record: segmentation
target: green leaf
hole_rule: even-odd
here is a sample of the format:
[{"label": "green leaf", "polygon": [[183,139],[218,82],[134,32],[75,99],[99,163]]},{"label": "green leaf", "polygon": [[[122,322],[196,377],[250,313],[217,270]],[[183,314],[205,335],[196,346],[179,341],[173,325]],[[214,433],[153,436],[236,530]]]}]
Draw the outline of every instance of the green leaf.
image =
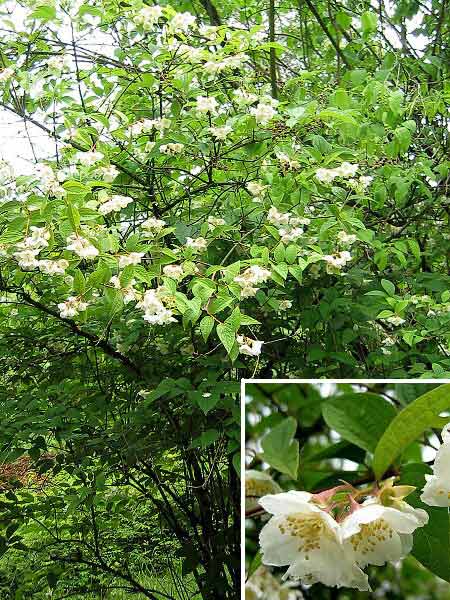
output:
[{"label": "green leaf", "polygon": [[207,315],[208,316],[203,317],[199,325],[202,336],[205,342],[207,341],[212,330],[214,325],[214,320],[211,316]]},{"label": "green leaf", "polygon": [[429,516],[429,521],[427,525],[415,531],[413,548],[411,553],[423,566],[439,577],[450,582],[450,549],[449,518],[448,511],[438,507],[431,507],[420,502],[420,490],[425,486],[425,474],[430,474],[431,470],[427,465],[420,463],[414,463],[404,466],[399,484],[414,485],[417,490],[408,496],[407,501],[412,507],[425,509]]},{"label": "green leaf", "polygon": [[382,279],[381,281],[381,285],[386,292],[391,296],[394,296],[395,294],[395,285],[389,281],[385,279]]},{"label": "green leaf", "polygon": [[349,393],[334,397],[322,405],[322,413],[325,421],[329,427],[336,431],[346,440],[368,451],[373,452],[384,431],[396,414],[395,408],[379,395],[371,393]]},{"label": "green leaf", "polygon": [[361,16],[361,26],[364,33],[369,33],[373,32],[377,30],[377,15],[370,11],[365,11]]},{"label": "green leaf", "polygon": [[219,338],[226,350],[229,355],[236,341],[236,332],[233,326],[229,324],[219,324],[216,329]]},{"label": "green leaf", "polygon": [[432,427],[437,417],[441,412],[450,408],[450,384],[444,384],[424,394],[412,402],[393,419],[379,441],[375,451],[373,462],[373,469],[378,480],[403,450],[423,434],[426,430]]},{"label": "green leaf", "polygon": [[290,476],[294,479],[297,479],[297,474],[299,462],[299,443],[294,438],[297,427],[297,421],[292,417],[287,417],[278,425],[273,428],[262,438],[261,445],[263,450],[262,459],[268,463],[275,469]]}]

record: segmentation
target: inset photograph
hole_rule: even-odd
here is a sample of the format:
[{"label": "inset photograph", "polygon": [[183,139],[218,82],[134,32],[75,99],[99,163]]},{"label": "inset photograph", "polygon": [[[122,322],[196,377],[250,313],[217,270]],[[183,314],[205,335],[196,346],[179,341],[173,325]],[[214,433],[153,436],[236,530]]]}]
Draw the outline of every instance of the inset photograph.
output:
[{"label": "inset photograph", "polygon": [[243,410],[245,414],[245,457],[242,468],[245,473],[245,506],[242,510],[244,519],[245,555],[242,596],[247,600],[354,600],[373,598],[396,600],[450,600],[450,546],[449,523],[450,487],[450,383],[414,381],[280,381],[251,380],[243,383]]}]

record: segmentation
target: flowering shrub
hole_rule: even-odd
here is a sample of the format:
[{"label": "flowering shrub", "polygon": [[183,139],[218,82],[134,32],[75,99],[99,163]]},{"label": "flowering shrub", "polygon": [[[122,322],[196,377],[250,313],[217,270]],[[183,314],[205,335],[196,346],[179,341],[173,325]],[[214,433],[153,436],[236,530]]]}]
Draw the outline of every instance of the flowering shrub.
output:
[{"label": "flowering shrub", "polygon": [[[262,26],[205,25],[189,12],[134,2],[127,7],[109,4],[107,22],[114,23],[114,58],[87,49],[79,37],[100,28],[106,45],[110,33],[99,9],[88,5],[29,10],[22,19],[25,30],[33,20],[41,27],[39,52],[14,60],[12,48],[23,33],[10,31],[3,42],[2,106],[44,129],[55,142],[56,160],[47,158],[36,164],[33,173],[14,177],[6,166],[3,170],[4,204],[1,219],[3,292],[14,295],[22,289],[50,308],[70,302],[87,328],[102,331],[106,323],[125,356],[132,354],[133,341],[150,334],[158,354],[158,339],[191,340],[194,363],[206,354],[252,372],[297,374],[344,373],[445,374],[448,370],[449,303],[446,258],[448,246],[445,181],[449,162],[436,151],[431,159],[427,144],[436,142],[428,121],[443,124],[448,115],[436,89],[433,114],[425,97],[398,74],[395,58],[375,36],[371,41],[384,56],[382,65],[368,60],[362,68],[347,69],[334,87],[332,71],[318,75],[319,64],[290,77],[291,69],[280,67],[278,90],[250,65],[264,65],[268,49]],[[63,31],[70,20],[75,29],[73,47],[69,50],[54,37],[44,38],[55,22]],[[294,66],[293,49],[273,41],[269,47]],[[15,99],[24,92],[28,101],[20,108]],[[374,30],[361,20],[363,38]]]},{"label": "flowering shrub", "polygon": [[[420,7],[407,3],[373,12],[369,2],[333,6],[323,3],[240,2],[188,1],[151,5],[139,0],[0,0],[0,115],[20,121],[33,161],[8,161],[9,147],[3,147],[0,174],[0,349],[2,418],[0,444],[8,462],[26,454],[60,481],[51,499],[18,493],[1,507],[1,522],[14,522],[0,549],[20,548],[29,530],[41,524],[33,551],[41,570],[28,565],[29,580],[7,570],[5,590],[19,584],[18,594],[74,593],[81,569],[87,592],[100,596],[118,585],[149,598],[165,593],[139,577],[164,556],[179,562],[166,568],[187,597],[234,599],[239,581],[237,516],[239,512],[239,379],[253,375],[306,376],[371,374],[444,376],[449,372],[448,209],[448,101],[446,47],[443,41],[445,10],[433,0],[421,27],[427,40],[420,56],[411,46],[407,26]],[[121,533],[139,513],[137,528],[115,542],[115,510]],[[71,535],[57,553],[49,549],[67,525]],[[151,554],[155,539],[170,540],[173,547]],[[158,531],[144,529],[159,514]],[[68,587],[64,578],[69,571],[74,578]],[[55,458],[43,461],[51,446]],[[400,45],[388,41],[398,33]],[[44,135],[44,150],[35,140]]]},{"label": "flowering shrub", "polygon": [[[450,410],[450,386],[399,384],[346,385],[342,384],[248,384],[246,385],[247,419],[246,480],[247,583],[246,588],[249,598],[302,598],[311,589],[312,597],[325,597],[323,590],[330,587],[346,588],[341,598],[358,598],[358,592],[351,593],[351,588],[361,591],[374,591],[377,597],[384,597],[384,591],[389,590],[392,598],[408,598],[403,578],[410,553],[429,570],[424,597],[436,586],[447,592],[430,573],[450,582],[450,556],[448,515],[450,484],[450,472],[447,465],[449,423],[440,436],[437,428],[449,417],[438,417],[439,413]],[[397,584],[390,581],[389,564],[398,565],[401,560],[405,566],[398,569]],[[433,438],[433,429],[443,443],[437,450]],[[431,469],[424,461],[431,455]],[[425,433],[425,446],[419,443]]]}]

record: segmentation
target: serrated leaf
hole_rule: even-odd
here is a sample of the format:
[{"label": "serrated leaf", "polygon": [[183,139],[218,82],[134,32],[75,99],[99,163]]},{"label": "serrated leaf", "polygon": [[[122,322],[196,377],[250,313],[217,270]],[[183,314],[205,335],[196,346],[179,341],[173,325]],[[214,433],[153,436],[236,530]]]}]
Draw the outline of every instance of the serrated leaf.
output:
[{"label": "serrated leaf", "polygon": [[404,449],[417,439],[428,429],[432,427],[437,416],[442,412],[450,408],[450,384],[444,384],[424,394],[412,402],[393,419],[379,441],[375,451],[373,462],[373,469],[377,478],[381,478],[383,474],[401,453]]},{"label": "serrated leaf", "polygon": [[263,450],[262,459],[269,464],[275,469],[290,476],[294,479],[297,479],[297,474],[299,462],[299,442],[294,438],[297,427],[297,421],[292,417],[287,417],[264,436],[261,441],[261,446]]},{"label": "serrated leaf", "polygon": [[381,396],[371,393],[350,393],[334,397],[322,404],[322,413],[325,421],[330,428],[336,431],[346,440],[368,451],[373,452],[380,438],[396,414],[396,409]]},{"label": "serrated leaf", "polygon": [[208,316],[203,317],[199,325],[202,336],[205,342],[207,341],[212,330],[214,326],[214,320],[211,316],[207,315]]},{"label": "serrated leaf", "polygon": [[381,285],[386,292],[391,296],[394,296],[395,294],[395,287],[393,283],[385,279],[382,279],[381,281]]},{"label": "serrated leaf", "polygon": [[229,355],[236,341],[236,332],[233,326],[229,324],[219,324],[216,328],[217,334],[219,338],[226,350]]}]

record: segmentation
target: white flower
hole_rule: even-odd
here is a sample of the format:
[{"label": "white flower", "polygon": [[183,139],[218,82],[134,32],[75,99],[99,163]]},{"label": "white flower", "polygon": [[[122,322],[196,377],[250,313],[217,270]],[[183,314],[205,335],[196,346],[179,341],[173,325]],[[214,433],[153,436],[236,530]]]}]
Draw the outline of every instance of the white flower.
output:
[{"label": "white flower", "polygon": [[136,284],[136,280],[132,278],[127,286],[123,287],[120,281],[120,276],[114,276],[110,278],[110,282],[116,289],[120,289],[123,294],[123,299],[125,304],[126,304],[137,299],[137,293],[133,286]]},{"label": "white flower", "polygon": [[69,262],[64,259],[60,259],[55,261],[49,260],[40,260],[38,266],[40,271],[46,274],[51,275],[65,275],[65,270],[69,267]]},{"label": "white flower", "polygon": [[119,211],[124,208],[129,204],[133,202],[133,199],[130,197],[119,195],[113,195],[112,197],[101,204],[98,209],[99,213],[103,215],[109,214],[111,212],[115,212]]},{"label": "white flower", "polygon": [[302,236],[304,232],[303,228],[294,227],[292,228],[280,228],[279,231],[280,236],[283,243],[287,243],[294,242]]},{"label": "white flower", "polygon": [[316,170],[315,176],[317,180],[323,183],[331,183],[338,175],[336,170],[332,169],[331,169],[320,168]]},{"label": "white flower", "polygon": [[24,239],[24,241],[17,244],[17,247],[21,249],[41,249],[44,247],[48,246],[48,241],[50,238],[50,232],[46,228],[42,228],[34,226],[31,226],[30,229],[31,234]]},{"label": "white flower", "polygon": [[356,173],[360,165],[356,164],[352,164],[348,162],[343,162],[340,166],[335,169],[336,174],[341,177],[345,178],[346,177],[353,177]]},{"label": "white flower", "polygon": [[208,229],[213,231],[216,227],[221,226],[226,224],[225,220],[224,219],[211,216],[209,216],[207,221],[208,223]]},{"label": "white flower", "polygon": [[100,161],[104,158],[104,154],[98,151],[88,151],[86,152],[77,152],[75,155],[75,159],[83,165],[86,166],[91,166]]},{"label": "white flower", "polygon": [[358,181],[362,186],[364,188],[368,187],[373,180],[373,177],[371,176],[360,176]]},{"label": "white flower", "polygon": [[14,70],[12,68],[8,67],[3,69],[0,71],[0,83],[5,82],[11,78],[14,74]]},{"label": "white flower", "polygon": [[58,304],[58,308],[60,312],[60,316],[63,318],[71,318],[86,310],[88,303],[82,302],[79,298],[71,296],[64,302]]},{"label": "white flower", "polygon": [[351,254],[347,251],[342,251],[332,255],[324,255],[323,258],[331,268],[339,270],[343,267],[352,259]]},{"label": "white flower", "polygon": [[292,306],[292,301],[288,300],[281,300],[279,303],[279,310],[286,310],[291,308]]},{"label": "white flower", "polygon": [[382,505],[375,501],[369,500],[341,522],[341,529],[344,553],[352,557],[355,562],[362,568],[369,564],[382,565],[389,561],[395,562],[406,556],[411,551],[413,540],[412,533],[418,528],[424,526],[428,521],[428,514],[423,509],[414,509],[405,502],[398,502],[395,507]]},{"label": "white flower", "polygon": [[68,69],[70,65],[70,57],[63,55],[57,55],[51,57],[47,59],[46,65],[49,71],[60,75],[63,71]]},{"label": "white flower", "polygon": [[236,89],[233,94],[238,104],[238,105],[243,106],[249,104],[251,104],[257,101],[258,97],[256,94],[247,92],[246,91],[241,89]]},{"label": "white flower", "polygon": [[277,152],[276,155],[277,159],[280,161],[281,165],[284,170],[296,170],[300,169],[300,164],[298,160],[293,159],[287,154],[283,152]]},{"label": "white flower", "polygon": [[25,249],[19,252],[14,252],[13,256],[18,262],[19,267],[25,270],[30,270],[35,268],[39,266],[39,262],[36,258],[40,251],[40,248],[31,248],[29,249]]},{"label": "white flower", "polygon": [[439,448],[436,455],[434,463],[432,467],[433,475],[425,474],[426,482],[421,497],[422,502],[432,506],[450,507],[450,424],[447,424],[442,431],[443,444]]},{"label": "white flower", "polygon": [[246,470],[245,475],[245,507],[247,512],[255,509],[259,506],[258,499],[263,496],[270,494],[276,494],[282,491],[279,485],[273,480],[271,476],[264,472],[255,470]]},{"label": "white flower", "polygon": [[140,263],[145,253],[135,252],[131,252],[128,254],[119,256],[119,268],[123,268],[129,265],[136,265]]},{"label": "white flower", "polygon": [[276,207],[271,207],[268,212],[267,219],[269,222],[277,226],[284,225],[288,225],[290,220],[290,213],[280,213]]},{"label": "white flower", "polygon": [[303,596],[302,592],[296,588],[296,582],[290,581],[281,583],[266,567],[260,566],[252,575],[247,582],[245,592],[245,600],[302,600]]},{"label": "white flower", "polygon": [[356,240],[357,239],[356,235],[352,234],[348,234],[348,233],[344,231],[340,231],[337,236],[338,241],[342,244],[349,245],[353,244]]},{"label": "white flower", "polygon": [[395,326],[399,326],[405,323],[405,319],[404,319],[397,315],[393,315],[393,316],[388,317],[384,320],[387,320],[385,321]]},{"label": "white flower", "polygon": [[255,357],[260,355],[262,347],[264,342],[262,341],[256,340],[246,337],[242,335],[238,335],[236,338],[239,346],[239,353],[246,355]]},{"label": "white flower", "polygon": [[217,109],[217,104],[218,106],[217,100],[213,97],[198,96],[196,100],[196,110],[200,113],[208,113],[215,114]]},{"label": "white flower", "polygon": [[144,313],[144,320],[152,324],[164,325],[176,321],[171,310],[167,309],[164,305],[161,298],[161,288],[155,289],[151,289],[146,291],[141,301],[136,306],[143,309]]},{"label": "white flower", "polygon": [[166,221],[152,217],[150,217],[141,224],[141,226],[143,229],[148,231],[152,233],[159,233],[166,225]]},{"label": "white flower", "polygon": [[254,181],[247,183],[246,187],[250,194],[255,197],[259,199],[263,197],[268,186],[267,186],[255,181]]},{"label": "white flower", "polygon": [[99,253],[98,249],[94,246],[85,238],[74,233],[67,237],[67,244],[66,249],[74,251],[76,254],[82,258],[89,259],[94,259]]},{"label": "white flower", "polygon": [[184,275],[184,271],[182,266],[180,265],[176,265],[172,264],[174,265],[167,265],[163,267],[163,273],[164,275],[173,279],[181,279]]},{"label": "white flower", "polygon": [[240,275],[234,277],[233,281],[241,287],[241,297],[244,298],[250,297],[255,295],[259,288],[255,287],[255,286],[268,280],[271,275],[271,271],[257,265],[253,265],[248,268]]},{"label": "white flower", "polygon": [[119,174],[119,170],[113,165],[109,165],[105,167],[100,167],[99,171],[101,175],[105,182],[110,183],[114,181]]},{"label": "white flower", "polygon": [[274,515],[263,528],[260,535],[260,542],[263,564],[275,566],[289,566],[284,577],[300,578],[306,585],[320,582],[328,586],[356,587],[361,590],[369,590],[367,577],[363,572],[342,549],[339,525],[332,516],[310,501],[312,496],[308,492],[291,491],[286,493],[264,496],[258,502],[268,512]]},{"label": "white flower", "polygon": [[178,13],[171,18],[170,25],[170,29],[174,32],[186,32],[196,24],[196,17],[188,12]]},{"label": "white flower", "polygon": [[230,126],[224,125],[226,126],[218,127],[209,127],[209,131],[213,137],[214,137],[219,140],[225,140],[230,133],[232,132],[232,128]]},{"label": "white flower", "polygon": [[262,125],[267,125],[271,119],[275,116],[277,112],[272,105],[264,102],[259,102],[256,107],[251,107],[250,112],[255,118],[256,122]]},{"label": "white flower", "polygon": [[206,249],[207,247],[207,241],[204,237],[199,237],[194,239],[190,237],[187,237],[186,242],[186,247],[191,248],[198,251],[202,251]]},{"label": "white flower", "polygon": [[167,143],[169,144],[164,144],[159,147],[159,151],[163,154],[165,154],[171,156],[181,153],[184,147],[184,145],[180,143]]},{"label": "white flower", "polygon": [[142,25],[144,30],[150,30],[153,26],[159,19],[163,13],[162,7],[158,5],[153,6],[149,6],[145,5],[133,19],[134,22],[138,25]]}]

